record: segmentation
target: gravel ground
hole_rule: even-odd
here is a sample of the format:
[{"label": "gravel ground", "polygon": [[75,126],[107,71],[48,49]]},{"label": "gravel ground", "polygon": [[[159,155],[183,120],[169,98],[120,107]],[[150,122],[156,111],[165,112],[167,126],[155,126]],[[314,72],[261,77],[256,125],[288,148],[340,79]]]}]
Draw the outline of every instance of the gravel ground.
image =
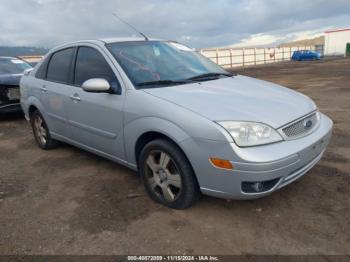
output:
[{"label": "gravel ground", "polygon": [[154,203],[146,196],[136,173],[112,162],[67,145],[51,151],[40,150],[35,143],[28,123],[20,116],[5,116],[0,120],[0,254],[254,254],[350,254],[350,85],[350,59],[339,59],[317,62],[291,62],[238,70],[242,74],[268,80],[297,90],[313,98],[321,110],[335,120],[334,136],[322,161],[305,176],[287,187],[266,198],[252,201],[227,201],[204,196],[193,208],[182,211],[171,210]]}]

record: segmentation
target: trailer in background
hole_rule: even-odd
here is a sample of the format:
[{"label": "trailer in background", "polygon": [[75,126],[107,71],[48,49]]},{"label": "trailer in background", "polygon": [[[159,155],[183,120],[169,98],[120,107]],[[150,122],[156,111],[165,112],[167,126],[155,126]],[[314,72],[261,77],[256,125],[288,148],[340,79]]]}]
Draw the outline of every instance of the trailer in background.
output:
[{"label": "trailer in background", "polygon": [[346,29],[342,29],[326,31],[325,34],[325,55],[328,56],[340,55],[344,56],[346,55],[350,55],[350,28]]},{"label": "trailer in background", "polygon": [[25,61],[30,64],[30,65],[34,67],[34,66],[42,60],[43,56],[37,55],[29,55],[27,56],[19,56],[19,58]]}]

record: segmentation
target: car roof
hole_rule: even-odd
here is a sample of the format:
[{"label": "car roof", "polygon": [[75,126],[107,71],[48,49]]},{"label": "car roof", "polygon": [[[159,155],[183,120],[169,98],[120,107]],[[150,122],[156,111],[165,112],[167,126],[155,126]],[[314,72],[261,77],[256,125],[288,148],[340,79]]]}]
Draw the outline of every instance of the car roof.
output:
[{"label": "car roof", "polygon": [[62,49],[82,44],[92,44],[101,45],[99,46],[106,44],[122,42],[133,42],[138,41],[142,42],[151,41],[164,41],[166,40],[158,39],[151,39],[145,40],[145,38],[137,37],[119,37],[117,38],[106,38],[98,39],[82,40],[71,42],[66,43],[52,48],[48,54],[55,52]]},{"label": "car roof", "polygon": [[116,38],[110,38],[92,39],[80,40],[63,44],[62,46],[72,45],[76,44],[85,43],[97,43],[99,44],[103,43],[105,44],[123,42],[128,42],[141,41],[139,42],[148,41],[163,41],[160,39],[151,39],[145,40],[145,38],[137,37],[120,37]]},{"label": "car roof", "polygon": [[145,38],[141,37],[116,37],[114,38],[106,38],[98,39],[82,40],[66,43],[55,47],[51,49],[49,53],[47,55],[62,49],[83,44],[95,44],[101,46],[105,44],[116,43],[129,42],[133,42],[137,41],[141,42],[152,41],[164,41],[166,40],[151,38],[147,40]]},{"label": "car roof", "polygon": [[[116,38],[106,38],[100,39],[98,40],[108,44],[111,43],[122,42],[139,41],[148,41],[145,38],[141,37],[120,37]],[[159,40],[161,39],[151,39],[150,37],[149,41],[154,41]]]}]

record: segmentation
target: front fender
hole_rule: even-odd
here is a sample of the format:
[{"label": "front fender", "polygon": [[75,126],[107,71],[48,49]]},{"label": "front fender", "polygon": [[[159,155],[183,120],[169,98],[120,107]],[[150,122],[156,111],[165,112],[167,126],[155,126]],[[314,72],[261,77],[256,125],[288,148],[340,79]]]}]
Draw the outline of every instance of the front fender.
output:
[{"label": "front fender", "polygon": [[125,150],[127,158],[129,164],[135,166],[137,165],[136,160],[135,151],[136,143],[139,137],[144,134],[148,132],[157,132],[162,134],[170,138],[180,146],[180,143],[190,137],[186,132],[175,124],[167,120],[155,117],[143,117],[135,120],[127,124],[124,128],[125,146]]}]

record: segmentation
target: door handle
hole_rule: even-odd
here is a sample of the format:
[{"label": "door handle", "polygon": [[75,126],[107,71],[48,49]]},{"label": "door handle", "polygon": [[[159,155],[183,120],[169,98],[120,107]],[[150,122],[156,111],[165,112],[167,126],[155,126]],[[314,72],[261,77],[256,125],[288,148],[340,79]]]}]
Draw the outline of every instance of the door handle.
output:
[{"label": "door handle", "polygon": [[46,85],[42,85],[44,86],[40,87],[40,90],[43,92],[47,92],[47,88]]},{"label": "door handle", "polygon": [[77,94],[73,94],[75,95],[70,96],[70,99],[76,102],[82,101],[81,100],[81,99]]}]

